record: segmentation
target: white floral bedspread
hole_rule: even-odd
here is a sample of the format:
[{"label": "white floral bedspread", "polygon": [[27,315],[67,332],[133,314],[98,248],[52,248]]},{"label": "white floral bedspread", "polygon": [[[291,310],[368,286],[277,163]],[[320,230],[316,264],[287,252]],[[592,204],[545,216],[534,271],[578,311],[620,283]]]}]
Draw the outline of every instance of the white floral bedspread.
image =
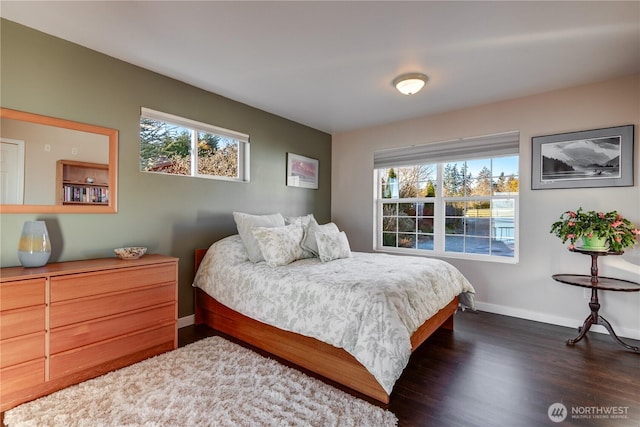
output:
[{"label": "white floral bedspread", "polygon": [[208,251],[195,277],[194,284],[224,305],[249,317],[279,328],[315,338],[347,351],[372,373],[388,394],[408,362],[411,351],[410,335],[427,319],[449,303],[455,296],[464,293],[472,299],[474,290],[470,283],[455,267],[441,260],[425,258],[354,252],[352,257],[323,263],[317,258],[300,260],[282,267],[270,267],[264,262],[255,263],[250,262],[240,236],[234,235],[214,243]]}]

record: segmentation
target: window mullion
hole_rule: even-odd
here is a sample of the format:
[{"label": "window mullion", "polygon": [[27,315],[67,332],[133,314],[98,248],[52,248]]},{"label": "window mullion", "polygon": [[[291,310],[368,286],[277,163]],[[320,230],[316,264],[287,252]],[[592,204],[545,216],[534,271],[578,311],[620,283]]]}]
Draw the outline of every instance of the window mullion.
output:
[{"label": "window mullion", "polygon": [[444,252],[445,226],[444,228],[445,220],[445,207],[443,193],[443,164],[438,162],[437,167],[436,181],[437,180],[435,204],[434,209],[435,214],[434,217],[434,250],[438,253]]},{"label": "window mullion", "polygon": [[190,152],[191,164],[191,176],[197,176],[198,166],[198,136],[197,138],[198,131],[195,129],[190,129],[191,135],[191,148]]}]

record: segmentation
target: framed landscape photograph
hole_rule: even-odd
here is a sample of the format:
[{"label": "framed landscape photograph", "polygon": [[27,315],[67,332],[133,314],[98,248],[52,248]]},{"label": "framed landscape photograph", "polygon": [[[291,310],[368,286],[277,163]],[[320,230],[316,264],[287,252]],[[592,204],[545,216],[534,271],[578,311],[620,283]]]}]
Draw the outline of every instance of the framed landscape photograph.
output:
[{"label": "framed landscape photograph", "polygon": [[299,187],[313,189],[318,189],[318,173],[319,161],[311,158],[291,153],[287,153],[287,186]]},{"label": "framed landscape photograph", "polygon": [[634,125],[627,125],[615,127],[553,135],[532,137],[532,189],[586,188],[595,187],[632,186],[634,182],[633,167]]}]

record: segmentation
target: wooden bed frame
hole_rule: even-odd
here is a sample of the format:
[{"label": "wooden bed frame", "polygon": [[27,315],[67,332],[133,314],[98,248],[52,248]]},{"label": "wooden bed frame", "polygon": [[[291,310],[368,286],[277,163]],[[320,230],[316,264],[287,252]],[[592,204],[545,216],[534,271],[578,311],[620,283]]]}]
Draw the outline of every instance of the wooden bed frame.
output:
[{"label": "wooden bed frame", "polygon": [[[350,354],[344,350],[318,340],[271,326],[245,316],[223,305],[199,288],[195,288],[195,324],[205,324],[214,329],[286,360],[292,363],[361,393],[383,403],[389,403],[390,397],[370,372]],[[450,303],[421,325],[411,338],[412,352],[440,327],[453,330],[453,317],[458,307],[458,297],[455,297]],[[196,249],[195,258],[196,271],[208,249]]]}]

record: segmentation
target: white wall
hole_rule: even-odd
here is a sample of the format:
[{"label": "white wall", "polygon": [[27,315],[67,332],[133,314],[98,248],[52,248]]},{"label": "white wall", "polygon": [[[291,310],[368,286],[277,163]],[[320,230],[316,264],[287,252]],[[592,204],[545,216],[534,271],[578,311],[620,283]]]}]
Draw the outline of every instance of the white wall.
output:
[{"label": "white wall", "polygon": [[[373,152],[380,149],[427,143],[515,130],[520,131],[520,260],[516,265],[455,259],[447,259],[464,273],[475,287],[478,309],[550,323],[574,327],[582,323],[589,312],[587,294],[580,288],[558,283],[551,279],[551,275],[557,273],[589,274],[590,260],[588,256],[572,253],[548,229],[564,210],[580,208],[604,211],[617,210],[636,224],[640,226],[640,191],[638,185],[640,146],[640,74],[596,84],[554,91],[538,95],[333,135],[332,144],[332,220],[347,233],[353,250],[371,252],[373,247]],[[634,186],[584,189],[531,190],[531,137],[536,136],[600,128],[627,124],[635,124]],[[601,314],[610,321],[621,336],[640,339],[640,292],[600,292]],[[640,282],[640,245],[621,256],[602,257],[600,263],[600,274]],[[418,96],[429,97],[429,88]],[[593,329],[601,332],[605,329],[599,326]]]}]

